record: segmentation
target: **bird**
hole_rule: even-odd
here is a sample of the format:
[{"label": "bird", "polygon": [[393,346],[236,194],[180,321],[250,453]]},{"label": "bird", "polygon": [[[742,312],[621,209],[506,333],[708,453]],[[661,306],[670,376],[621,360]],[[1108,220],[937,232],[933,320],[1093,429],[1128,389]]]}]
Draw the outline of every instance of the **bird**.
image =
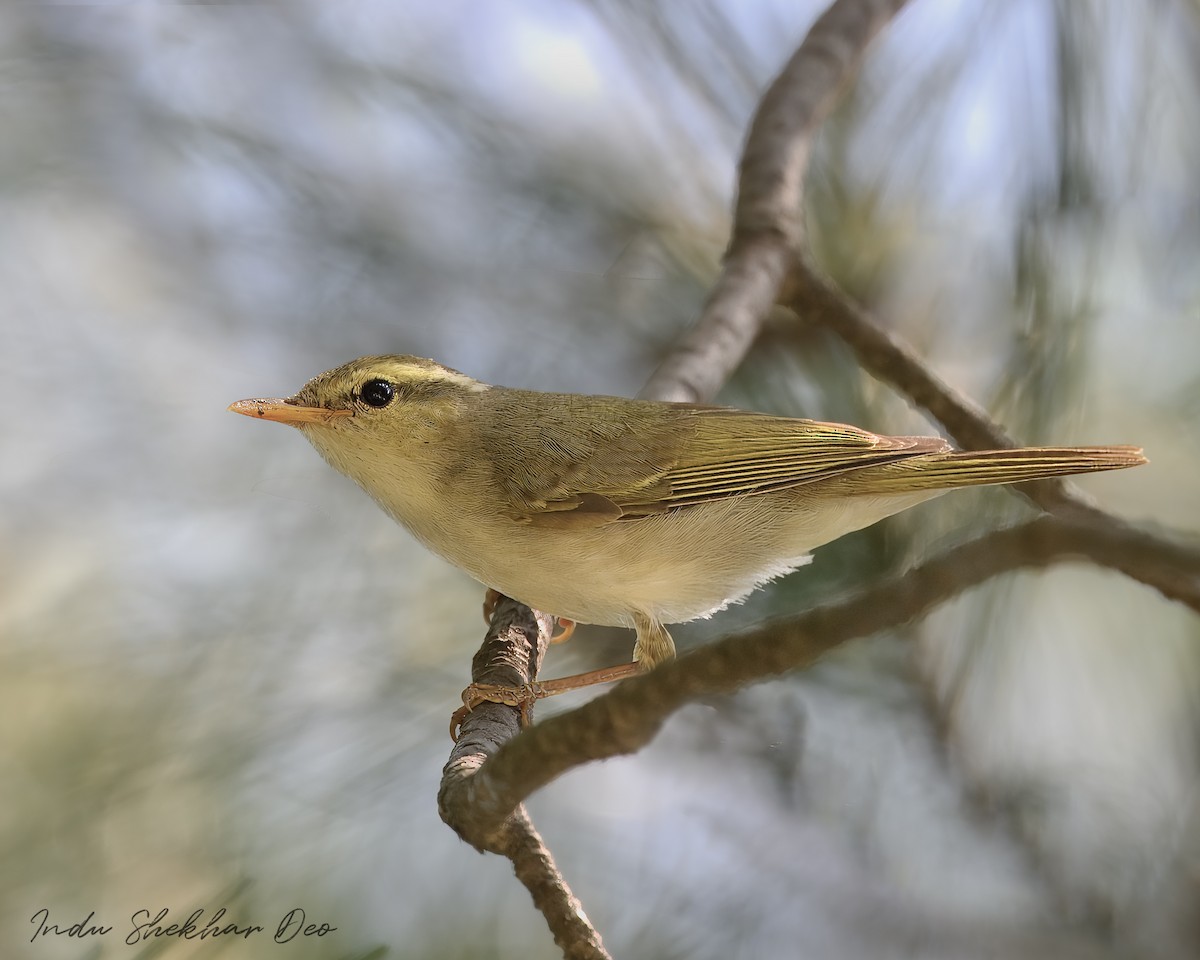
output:
[{"label": "bird", "polygon": [[808,562],[813,549],[952,489],[1132,467],[1148,462],[1140,448],[1129,446],[1022,447],[976,451],[955,450],[940,436],[883,436],[858,427],[708,405],[525,390],[490,385],[428,359],[401,355],[366,356],[319,374],[288,398],[239,400],[229,410],[298,428],[331,466],[354,481],[420,542],[494,591],[567,621],[631,628],[636,631],[632,672],[650,670],[676,654],[667,625],[709,616]]}]

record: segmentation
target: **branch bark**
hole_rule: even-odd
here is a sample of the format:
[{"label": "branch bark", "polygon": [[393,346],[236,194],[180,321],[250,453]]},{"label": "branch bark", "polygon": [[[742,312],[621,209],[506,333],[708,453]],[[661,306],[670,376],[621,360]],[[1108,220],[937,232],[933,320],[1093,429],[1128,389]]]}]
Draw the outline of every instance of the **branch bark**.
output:
[{"label": "branch bark", "polygon": [[[445,766],[438,796],[439,813],[444,821],[477,850],[497,853],[511,859],[516,877],[525,885],[567,960],[609,960],[600,937],[567,884],[521,803],[511,805],[503,818],[481,816],[479,812],[497,809],[489,781],[478,778],[487,758],[520,731],[519,709],[488,701],[474,708],[463,720],[458,739]],[[472,663],[472,682],[522,686],[536,678],[554,625],[553,619],[506,597],[495,606],[487,635]]]},{"label": "branch bark", "polygon": [[820,125],[834,108],[846,83],[855,75],[868,44],[908,0],[838,0],[817,20],[798,49],[764,95],[751,124],[741,160],[733,228],[722,271],[697,321],[655,371],[639,396],[646,398],[690,402],[709,401],[745,356],[805,245],[803,183],[812,141]]}]

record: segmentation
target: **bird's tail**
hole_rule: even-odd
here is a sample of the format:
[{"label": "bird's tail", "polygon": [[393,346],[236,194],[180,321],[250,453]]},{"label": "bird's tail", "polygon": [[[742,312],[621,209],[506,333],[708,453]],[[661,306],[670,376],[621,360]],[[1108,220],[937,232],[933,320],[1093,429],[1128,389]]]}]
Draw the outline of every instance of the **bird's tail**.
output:
[{"label": "bird's tail", "polygon": [[977,485],[1017,483],[1068,475],[1127,468],[1148,463],[1140,448],[1129,446],[1101,446],[1097,447],[1034,447],[981,451],[951,451],[907,457],[890,463],[845,474],[841,482],[848,486],[859,487],[862,493],[884,494],[938,490]]}]

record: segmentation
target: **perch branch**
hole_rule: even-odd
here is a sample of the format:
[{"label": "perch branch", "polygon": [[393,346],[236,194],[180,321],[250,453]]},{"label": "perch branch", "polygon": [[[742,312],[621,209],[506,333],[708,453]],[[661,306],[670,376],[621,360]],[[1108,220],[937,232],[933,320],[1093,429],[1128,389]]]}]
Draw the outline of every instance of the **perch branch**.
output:
[{"label": "perch branch", "polygon": [[[438,799],[440,816],[460,837],[479,849],[509,857],[519,880],[525,885],[567,960],[605,960],[609,957],[598,934],[564,880],[522,805],[512,805],[505,817],[492,821],[478,817],[478,809],[495,809],[495,800],[489,796],[490,785],[478,778],[488,756],[519,732],[520,709],[488,701],[474,708],[462,721],[459,737],[444,768]],[[472,682],[522,686],[536,678],[553,628],[553,619],[505,597],[495,606],[487,636],[472,662]]]}]

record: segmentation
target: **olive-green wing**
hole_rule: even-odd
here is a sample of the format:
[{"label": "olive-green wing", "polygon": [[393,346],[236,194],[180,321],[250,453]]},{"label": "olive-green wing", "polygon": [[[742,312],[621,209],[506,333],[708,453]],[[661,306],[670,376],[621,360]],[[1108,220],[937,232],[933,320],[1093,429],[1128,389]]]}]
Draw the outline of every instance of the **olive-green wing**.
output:
[{"label": "olive-green wing", "polygon": [[[568,440],[557,432],[544,433],[541,483],[509,484],[517,518],[541,526],[594,526],[618,520],[650,516],[721,499],[755,495],[820,480],[855,469],[950,448],[943,439],[923,437],[882,437],[848,425],[778,417],[723,408],[624,402],[616,409],[575,411],[574,423],[588,422],[600,425]],[[597,398],[575,398],[582,403]]]}]

